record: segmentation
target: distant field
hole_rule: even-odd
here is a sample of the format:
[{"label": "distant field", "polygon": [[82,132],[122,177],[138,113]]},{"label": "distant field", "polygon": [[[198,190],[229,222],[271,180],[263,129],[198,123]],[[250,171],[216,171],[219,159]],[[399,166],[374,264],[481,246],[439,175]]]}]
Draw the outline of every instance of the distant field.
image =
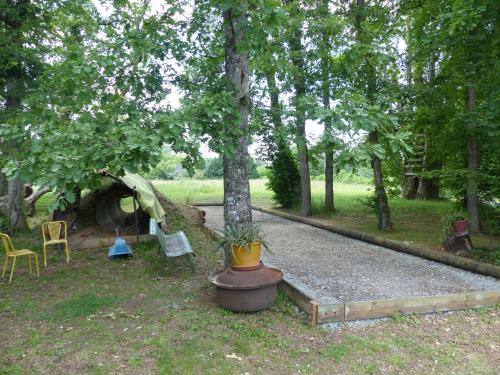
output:
[{"label": "distant field", "polygon": [[[189,180],[167,181],[154,181],[155,186],[168,197],[173,200],[180,203],[199,202],[223,202],[223,180]],[[340,183],[335,185],[336,191],[336,197],[339,207],[348,206],[358,197],[367,196],[371,190],[370,185]],[[269,207],[273,206],[272,193],[265,186],[267,180],[261,179],[250,180],[251,196],[253,204]],[[314,203],[319,205],[323,203],[323,197],[324,181],[312,181],[312,191]]]},{"label": "distant field", "polygon": [[[324,201],[324,181],[312,181],[312,193],[314,213],[315,217],[327,219],[341,226],[376,234],[391,239],[425,244],[434,247],[440,247],[440,220],[443,215],[455,209],[450,201],[431,201],[405,200],[398,198],[390,198],[392,220],[395,227],[394,231],[384,233],[377,230],[377,219],[375,213],[363,201],[370,196],[372,189],[370,185],[338,183],[335,184],[335,199],[336,211],[332,213],[325,212],[322,208]],[[222,180],[181,180],[177,181],[155,181],[155,186],[171,200],[183,204],[223,201],[223,185]],[[272,193],[265,188],[265,180],[260,179],[250,181],[252,203],[259,206],[268,207],[273,207]],[[491,248],[500,247],[500,237],[479,235],[472,238],[476,246],[482,246]]]}]

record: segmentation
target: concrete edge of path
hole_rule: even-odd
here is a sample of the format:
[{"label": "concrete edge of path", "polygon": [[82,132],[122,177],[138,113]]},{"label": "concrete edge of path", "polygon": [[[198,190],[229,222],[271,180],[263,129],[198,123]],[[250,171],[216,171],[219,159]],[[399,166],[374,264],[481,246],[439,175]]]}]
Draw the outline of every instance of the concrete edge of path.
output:
[{"label": "concrete edge of path", "polygon": [[[252,209],[291,220],[336,233],[372,244],[376,245],[441,263],[476,273],[500,279],[500,267],[491,264],[478,261],[448,253],[435,250],[427,247],[408,244],[398,241],[387,239],[374,235],[351,229],[340,227],[314,219],[284,212],[274,209],[264,208],[252,205]],[[193,204],[193,206],[222,206],[222,203],[200,203],[198,204]]]}]

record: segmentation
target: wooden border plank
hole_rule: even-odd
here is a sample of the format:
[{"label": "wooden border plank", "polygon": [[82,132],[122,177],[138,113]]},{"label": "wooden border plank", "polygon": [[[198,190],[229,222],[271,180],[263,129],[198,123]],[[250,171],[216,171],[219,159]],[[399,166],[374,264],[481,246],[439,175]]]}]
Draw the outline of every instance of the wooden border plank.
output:
[{"label": "wooden border plank", "polygon": [[279,285],[279,287],[299,308],[310,316],[312,312],[311,307],[311,303],[312,299],[308,296],[296,288],[287,281],[283,280]]},{"label": "wooden border plank", "polygon": [[386,317],[397,314],[401,314],[405,315],[419,313],[427,313],[458,310],[462,309],[492,306],[500,303],[500,291],[485,291],[481,292],[476,292],[446,295],[416,297],[412,298],[389,300],[367,301],[345,303],[345,320],[353,320],[377,318]]},{"label": "wooden border plank", "polygon": [[336,304],[323,304],[319,305],[318,312],[318,323],[323,324],[321,323],[337,322],[345,320],[345,303],[338,303]]}]

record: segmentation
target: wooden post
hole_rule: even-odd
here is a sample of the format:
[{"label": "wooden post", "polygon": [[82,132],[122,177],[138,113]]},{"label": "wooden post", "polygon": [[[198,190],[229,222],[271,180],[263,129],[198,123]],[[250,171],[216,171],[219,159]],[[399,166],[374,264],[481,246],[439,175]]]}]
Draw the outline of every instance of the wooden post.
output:
[{"label": "wooden post", "polygon": [[133,205],[135,222],[136,236],[136,240],[137,246],[139,243],[139,234],[138,219],[137,210],[136,199],[137,195],[136,191],[136,187],[134,185],[133,192]]},{"label": "wooden post", "polygon": [[318,308],[319,304],[315,300],[311,300],[310,302],[311,308],[311,325],[312,327],[316,327],[318,324]]}]

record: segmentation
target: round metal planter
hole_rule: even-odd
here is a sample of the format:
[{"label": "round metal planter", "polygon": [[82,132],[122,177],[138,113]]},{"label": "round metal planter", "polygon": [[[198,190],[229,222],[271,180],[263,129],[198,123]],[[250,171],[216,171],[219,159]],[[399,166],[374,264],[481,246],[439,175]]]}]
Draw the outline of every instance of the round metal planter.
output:
[{"label": "round metal planter", "polygon": [[209,277],[210,282],[217,287],[217,299],[220,305],[229,310],[237,312],[250,312],[257,311],[268,308],[275,300],[277,292],[277,284],[283,279],[283,274],[279,269],[264,267],[258,269],[247,271],[236,271],[230,268],[225,270],[216,272]]}]

